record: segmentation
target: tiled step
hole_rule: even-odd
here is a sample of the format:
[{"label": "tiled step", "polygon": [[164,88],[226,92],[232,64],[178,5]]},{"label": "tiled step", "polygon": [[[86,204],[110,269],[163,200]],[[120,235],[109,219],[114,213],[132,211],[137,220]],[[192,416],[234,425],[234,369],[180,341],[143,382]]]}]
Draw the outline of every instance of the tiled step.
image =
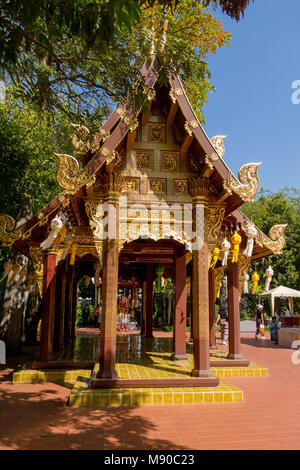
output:
[{"label": "tiled step", "polygon": [[153,405],[200,404],[234,402],[239,402],[243,400],[243,392],[236,387],[222,380],[217,387],[177,388],[157,388],[153,389],[149,388],[121,389],[91,389],[89,379],[82,377],[78,377],[71,392],[69,399],[69,405],[73,407],[84,406],[93,406],[97,407],[108,406],[132,406]]}]

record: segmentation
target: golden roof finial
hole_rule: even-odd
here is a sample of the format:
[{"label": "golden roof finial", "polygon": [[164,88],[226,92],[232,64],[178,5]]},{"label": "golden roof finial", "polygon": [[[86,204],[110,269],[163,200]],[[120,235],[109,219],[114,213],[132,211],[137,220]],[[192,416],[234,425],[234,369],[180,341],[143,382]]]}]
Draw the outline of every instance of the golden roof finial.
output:
[{"label": "golden roof finial", "polygon": [[154,15],[152,15],[152,19],[151,36],[151,42],[150,51],[150,55],[154,55],[155,53],[155,36],[154,19]]},{"label": "golden roof finial", "polygon": [[161,43],[161,50],[163,51],[167,42],[167,36],[168,22],[166,10],[164,10],[164,16],[163,31]]}]

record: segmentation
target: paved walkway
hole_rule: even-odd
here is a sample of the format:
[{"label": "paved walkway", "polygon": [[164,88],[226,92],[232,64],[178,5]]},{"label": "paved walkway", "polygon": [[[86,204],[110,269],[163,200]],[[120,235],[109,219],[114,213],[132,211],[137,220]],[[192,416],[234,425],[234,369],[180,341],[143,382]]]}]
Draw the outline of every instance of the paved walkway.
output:
[{"label": "paved walkway", "polygon": [[10,383],[10,375],[17,363],[12,361],[10,368],[0,369],[0,449],[180,449],[184,450],[207,449],[300,449],[300,365],[294,365],[291,360],[292,350],[278,347],[267,341],[254,340],[251,334],[242,334],[242,354],[256,363],[269,368],[269,377],[230,378],[230,383],[236,385],[244,391],[244,402],[208,405],[157,405],[141,407],[103,408],[70,408],[65,404],[71,390],[52,383],[14,385]]}]

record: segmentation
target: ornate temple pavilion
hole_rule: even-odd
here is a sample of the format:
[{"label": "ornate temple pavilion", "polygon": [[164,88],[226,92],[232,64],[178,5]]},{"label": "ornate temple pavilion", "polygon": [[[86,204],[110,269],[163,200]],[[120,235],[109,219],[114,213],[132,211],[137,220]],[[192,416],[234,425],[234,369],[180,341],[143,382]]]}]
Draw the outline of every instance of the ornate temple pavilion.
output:
[{"label": "ornate temple pavilion", "polygon": [[[157,263],[163,267],[165,277],[172,277],[175,285],[175,302],[173,344],[173,360],[186,359],[186,323],[187,277],[190,278],[192,298],[192,331],[194,364],[189,383],[193,386],[213,386],[218,384],[218,378],[211,373],[209,350],[215,346],[215,303],[221,280],[227,274],[229,317],[229,359],[235,364],[247,365],[249,361],[242,358],[240,350],[240,319],[239,302],[245,276],[252,260],[281,253],[284,245],[284,224],[272,227],[268,238],[239,210],[245,201],[251,201],[260,186],[257,174],[260,163],[250,163],[241,167],[238,180],[224,161],[223,136],[208,138],[189,102],[178,76],[171,77],[167,86],[160,86],[157,81],[157,59],[154,54],[145,64],[141,71],[145,84],[145,100],[149,101],[148,112],[130,110],[120,104],[93,138],[89,138],[88,129],[75,125],[74,145],[83,162],[83,168],[73,156],[58,154],[57,181],[63,191],[45,207],[23,225],[15,228],[12,220],[7,214],[0,217],[0,240],[32,259],[42,299],[42,314],[40,348],[40,363],[50,361],[54,351],[63,349],[75,336],[77,293],[77,285],[80,278],[87,273],[102,281],[102,309],[99,370],[92,382],[94,388],[119,386],[115,367],[116,346],[117,297],[119,284],[131,278],[143,291],[142,326],[141,333],[147,338],[152,338],[153,284]],[[158,378],[143,382],[149,386],[160,387],[167,380]],[[172,386],[182,386],[184,379],[173,379]]]}]

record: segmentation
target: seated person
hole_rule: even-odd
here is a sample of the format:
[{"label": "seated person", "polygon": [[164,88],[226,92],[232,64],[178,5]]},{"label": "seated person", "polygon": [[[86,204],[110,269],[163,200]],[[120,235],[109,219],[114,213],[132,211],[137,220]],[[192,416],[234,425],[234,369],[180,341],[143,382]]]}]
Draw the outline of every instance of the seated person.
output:
[{"label": "seated person", "polygon": [[278,344],[278,333],[277,333],[279,328],[278,323],[275,315],[274,317],[273,315],[272,320],[269,324],[270,332],[271,336],[271,340],[276,344]]}]

